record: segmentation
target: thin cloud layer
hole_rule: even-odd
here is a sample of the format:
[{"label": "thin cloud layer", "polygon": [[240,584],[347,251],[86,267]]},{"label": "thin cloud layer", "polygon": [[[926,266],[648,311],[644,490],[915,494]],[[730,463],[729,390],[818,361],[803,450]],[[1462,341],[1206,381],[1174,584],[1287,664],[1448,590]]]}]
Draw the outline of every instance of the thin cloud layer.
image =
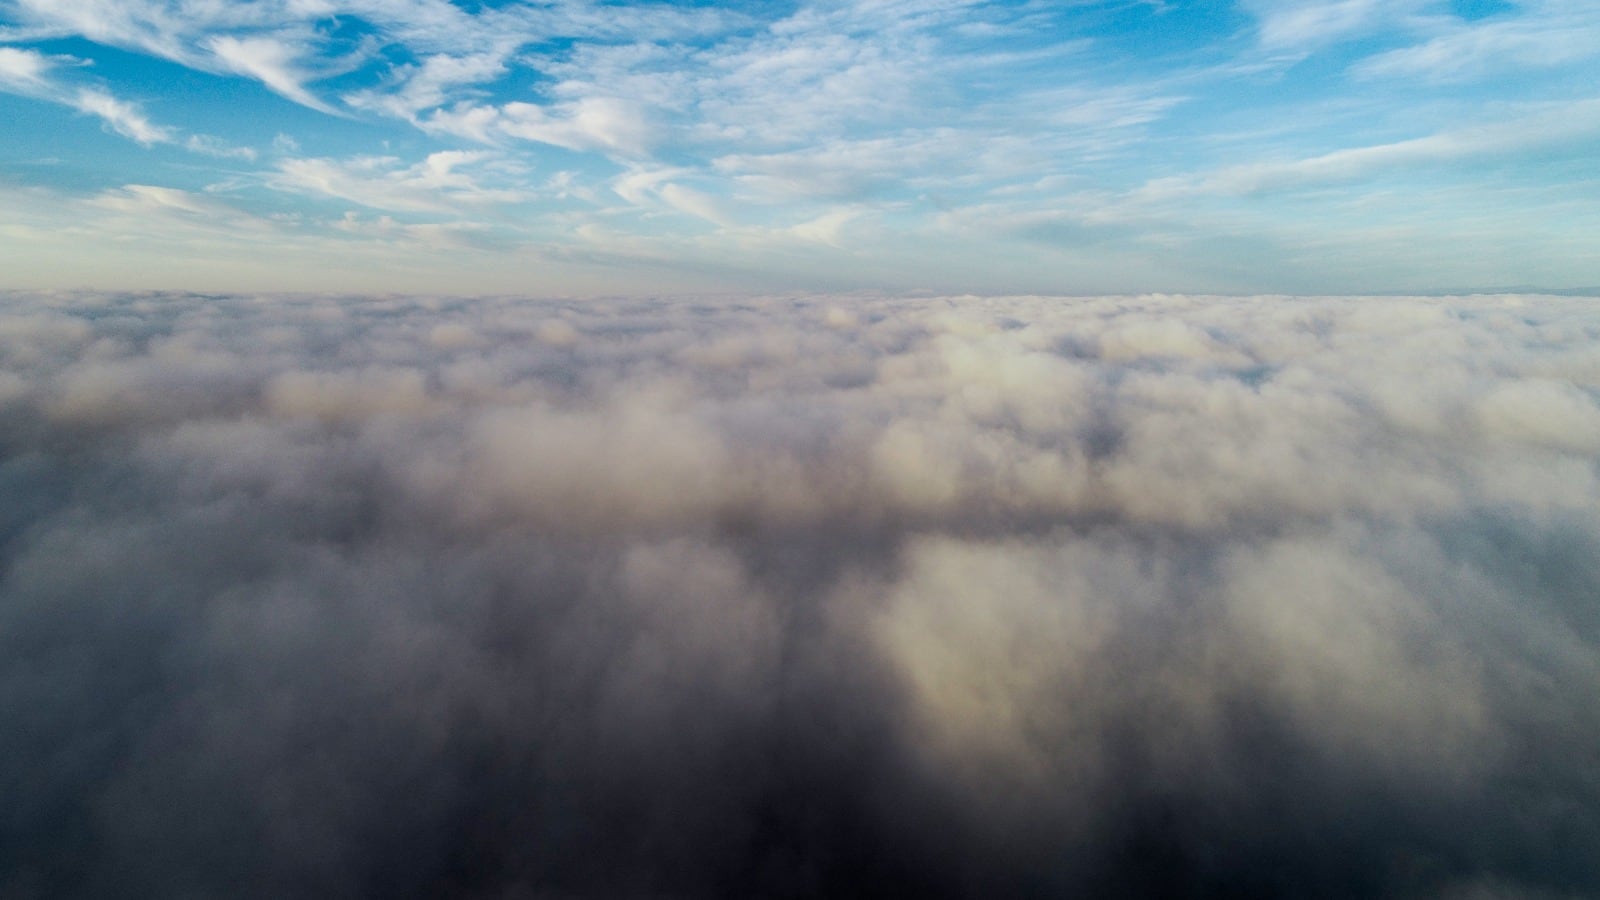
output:
[{"label": "thin cloud layer", "polygon": [[[539,256],[542,294],[802,290],[1366,293],[1592,289],[1600,280],[1588,164],[1600,139],[1600,15],[1589,0],[1238,0],[1228,3],[813,0],[729,5],[628,0],[0,0],[0,117],[18,123],[0,139],[0,259],[14,289],[64,287],[528,293],[527,258]],[[36,225],[37,209],[65,209],[132,184],[204,194],[273,225],[272,233],[200,248],[104,217]],[[417,258],[417,234],[479,234],[470,252],[436,241],[426,286],[394,261]],[[302,266],[305,245],[343,245],[336,270]],[[418,179],[443,157],[478,160],[456,171],[471,181]],[[348,229],[347,215],[393,215],[397,228]],[[42,192],[31,205],[7,200],[17,189]],[[636,180],[668,172],[653,191]]]},{"label": "thin cloud layer", "polygon": [[7,896],[1048,896],[1565,897],[1600,892],[1600,692],[1600,332],[1588,299],[862,298],[551,302],[12,293],[0,318],[0,741],[0,894]]}]

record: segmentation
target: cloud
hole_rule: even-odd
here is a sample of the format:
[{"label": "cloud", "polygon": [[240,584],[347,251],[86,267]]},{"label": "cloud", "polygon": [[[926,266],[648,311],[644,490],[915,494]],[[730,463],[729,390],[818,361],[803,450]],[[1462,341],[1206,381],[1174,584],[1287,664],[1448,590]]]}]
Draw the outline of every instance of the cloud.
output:
[{"label": "cloud", "polygon": [[346,102],[355,107],[376,109],[391,115],[415,121],[420,112],[445,105],[456,89],[498,79],[505,73],[509,50],[461,56],[434,54],[426,57],[416,66],[402,70],[402,84],[396,91],[368,90],[356,92],[345,97]]},{"label": "cloud", "polygon": [[259,155],[254,148],[234,146],[222,139],[211,135],[192,135],[184,141],[184,147],[192,152],[224,159],[239,159],[253,162]]},{"label": "cloud", "polygon": [[[326,201],[477,226],[556,259],[593,261],[585,285],[653,289],[657,273],[628,277],[624,259],[677,270],[676,285],[700,288],[723,276],[743,290],[797,283],[812,289],[867,286],[1007,289],[1427,290],[1432,271],[1468,273],[1448,283],[1589,285],[1586,209],[1565,189],[1595,120],[1580,77],[1593,16],[1581,2],[1541,0],[1468,21],[1439,3],[1318,0],[1242,5],[1241,16],[1195,17],[1170,4],[813,2],[711,8],[704,4],[408,0],[262,0],[250,3],[3,0],[9,39],[35,41],[0,62],[0,85],[26,92],[56,85],[55,102],[89,108],[113,132],[230,161],[208,189],[322,236],[347,211]],[[255,82],[289,100],[351,121],[273,125],[251,137],[199,91],[143,99],[179,67]],[[455,168],[475,185],[426,185],[429,152],[492,150],[496,162]],[[115,66],[48,56],[69,36],[159,58]],[[507,254],[497,269],[436,276],[435,287],[493,289],[519,284],[518,262]],[[637,172],[679,172],[622,207],[610,195]],[[1515,68],[1520,76],[1494,85],[1487,103],[1443,86]],[[1325,79],[1328,68],[1286,65],[1338,45],[1326,62],[1351,77]],[[1381,73],[1424,79],[1404,91],[1373,91]],[[292,131],[300,149],[268,151],[267,138]],[[94,73],[137,79],[138,89],[89,82]],[[60,190],[48,172],[34,167],[27,177]],[[159,120],[181,106],[183,132]],[[180,187],[207,187],[195,168]]]},{"label": "cloud", "polygon": [[472,222],[438,222],[402,223],[387,215],[364,218],[353,212],[346,212],[343,217],[332,223],[332,227],[345,234],[406,243],[438,250],[504,248],[489,226]]},{"label": "cloud", "polygon": [[1356,65],[1352,71],[1362,77],[1411,78],[1419,76],[1438,81],[1462,81],[1481,77],[1506,69],[1550,68],[1571,65],[1600,53],[1595,47],[1600,36],[1600,15],[1587,6],[1557,2],[1532,4],[1523,16],[1508,20],[1493,19],[1475,23],[1453,23],[1422,42],[1373,55]]},{"label": "cloud", "polygon": [[597,150],[616,153],[626,157],[646,157],[655,132],[643,107],[628,100],[596,96],[545,106],[522,102],[512,102],[499,107],[464,104],[448,110],[435,110],[423,124],[424,129],[433,133],[452,134],[494,144],[506,137],[547,144],[577,151]]},{"label": "cloud", "polygon": [[310,76],[297,63],[328,48],[311,26],[339,11],[337,5],[273,0],[251,4],[167,3],[156,0],[90,0],[65,6],[40,0],[14,0],[9,13],[47,36],[79,35],[97,43],[138,51],[203,71],[238,74],[253,78],[286,98],[326,113],[333,110],[304,88]]},{"label": "cloud", "polygon": [[1363,35],[1403,21],[1428,6],[1426,0],[1294,0],[1290,2],[1264,2],[1260,0],[1246,0],[1241,5],[1257,16],[1258,39],[1265,48],[1276,51],[1309,51],[1340,40]]},{"label": "cloud", "polygon": [[841,238],[848,225],[864,216],[863,210],[852,208],[841,208],[823,214],[813,219],[801,222],[787,229],[789,234],[802,240],[815,242],[834,247],[842,247]]},{"label": "cloud", "polygon": [[165,210],[211,218],[243,217],[241,213],[206,196],[167,187],[131,184],[118,189],[103,192],[89,201],[93,205],[125,213],[143,214],[156,214]]},{"label": "cloud", "polygon": [[1600,132],[1600,98],[1587,98],[1573,101],[1532,104],[1505,118],[1400,141],[1341,149],[1311,157],[1280,162],[1263,162],[1228,166],[1198,178],[1182,176],[1154,179],[1132,194],[1137,200],[1161,200],[1197,194],[1242,194],[1355,179],[1406,166],[1515,153],[1543,147],[1557,146]]},{"label": "cloud", "polygon": [[45,84],[44,75],[57,63],[52,58],[36,51],[19,49],[10,47],[0,47],[0,83],[6,84],[10,90],[20,92],[26,90],[42,90]]},{"label": "cloud", "polygon": [[[0,321],[0,635],[1,892],[57,896],[196,893],[458,896],[974,896],[1584,896],[1600,890],[1600,790],[1588,750],[1599,741],[1600,378],[1591,298],[738,298],[629,301],[65,293],[7,295]],[[103,202],[182,216],[216,214],[203,197],[131,187]]]},{"label": "cloud", "polygon": [[80,65],[80,60],[65,56],[47,56],[37,51],[0,47],[0,90],[57,103],[100,119],[108,129],[143,145],[174,142],[177,134],[173,129],[154,124],[144,114],[138,105],[118,98],[100,87],[84,87],[74,88],[51,77],[50,73],[58,67]]},{"label": "cloud", "polygon": [[659,169],[637,168],[618,176],[612,184],[613,192],[631,204],[647,208],[659,204],[681,213],[725,227],[733,225],[731,213],[713,196],[679,182],[686,177],[693,177],[694,173],[683,169]]},{"label": "cloud", "polygon": [[822,199],[855,199],[891,191],[910,177],[927,171],[931,163],[948,163],[951,156],[975,156],[977,149],[972,140],[949,132],[857,141],[836,141],[792,151],[768,154],[733,154],[713,160],[715,171],[729,175],[742,187],[761,194],[785,198]]},{"label": "cloud", "polygon": [[308,91],[304,83],[311,77],[297,66],[298,52],[287,43],[269,38],[237,38],[229,36],[219,36],[208,39],[206,46],[227,69],[259,80],[271,90],[297,103],[325,113],[332,113],[333,109]]},{"label": "cloud", "polygon": [[439,151],[408,167],[394,157],[360,157],[344,160],[291,157],[277,161],[277,171],[267,178],[268,186],[285,191],[338,198],[376,209],[415,212],[445,212],[517,201],[524,195],[517,190],[486,187],[467,169],[480,168],[495,157],[490,153],[478,151]]},{"label": "cloud", "polygon": [[97,116],[112,130],[136,142],[147,146],[157,143],[168,143],[174,141],[174,133],[171,129],[153,124],[135,105],[117,98],[106,92],[95,89],[81,89],[68,104],[82,112]]},{"label": "cloud", "polygon": [[[665,4],[626,8],[573,0],[534,5],[518,4],[469,10],[443,0],[355,0],[351,2],[300,2],[296,0],[266,0],[246,4],[168,3],[163,0],[88,0],[65,7],[42,0],[12,0],[5,10],[19,25],[19,36],[31,39],[79,35],[95,42],[146,53],[201,71],[246,76],[295,103],[329,114],[338,110],[312,92],[307,84],[370,63],[383,45],[399,48],[417,61],[382,65],[383,84],[346,93],[348,104],[415,121],[422,111],[466,100],[476,85],[503,75],[508,60],[523,46],[561,40],[667,40],[723,31],[735,16],[712,10],[681,10]],[[341,37],[332,25],[341,19],[359,20],[371,31],[360,39]]]}]

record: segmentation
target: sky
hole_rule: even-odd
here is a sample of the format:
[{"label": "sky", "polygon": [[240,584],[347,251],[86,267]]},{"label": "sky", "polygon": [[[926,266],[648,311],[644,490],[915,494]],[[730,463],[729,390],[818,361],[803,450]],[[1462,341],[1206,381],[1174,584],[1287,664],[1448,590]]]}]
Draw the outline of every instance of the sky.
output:
[{"label": "sky", "polygon": [[1346,293],[1588,288],[1600,283],[1600,8],[1588,0],[1319,0],[1172,2],[885,0],[635,3],[588,0],[0,0],[0,279],[6,286],[568,294],[775,290],[1093,293],[1155,291]]}]

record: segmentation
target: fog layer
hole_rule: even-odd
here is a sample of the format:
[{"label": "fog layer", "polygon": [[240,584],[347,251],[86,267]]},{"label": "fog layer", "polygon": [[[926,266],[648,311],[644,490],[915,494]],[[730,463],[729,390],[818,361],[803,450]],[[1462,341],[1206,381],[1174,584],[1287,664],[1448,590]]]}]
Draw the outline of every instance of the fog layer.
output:
[{"label": "fog layer", "polygon": [[168,295],[7,294],[0,311],[0,897],[850,897],[1559,897],[1600,895],[1600,307],[1584,298],[785,299],[552,302]]}]

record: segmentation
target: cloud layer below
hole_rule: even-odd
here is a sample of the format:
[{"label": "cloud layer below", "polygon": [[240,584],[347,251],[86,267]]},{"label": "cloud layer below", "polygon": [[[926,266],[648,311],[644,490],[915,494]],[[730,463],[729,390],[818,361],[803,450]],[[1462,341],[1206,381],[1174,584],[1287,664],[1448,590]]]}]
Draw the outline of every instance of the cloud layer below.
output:
[{"label": "cloud layer below", "polygon": [[0,318],[0,722],[0,896],[1042,896],[1565,897],[1600,893],[1600,334],[1590,299],[1009,298],[534,302],[76,293],[7,295]]}]

